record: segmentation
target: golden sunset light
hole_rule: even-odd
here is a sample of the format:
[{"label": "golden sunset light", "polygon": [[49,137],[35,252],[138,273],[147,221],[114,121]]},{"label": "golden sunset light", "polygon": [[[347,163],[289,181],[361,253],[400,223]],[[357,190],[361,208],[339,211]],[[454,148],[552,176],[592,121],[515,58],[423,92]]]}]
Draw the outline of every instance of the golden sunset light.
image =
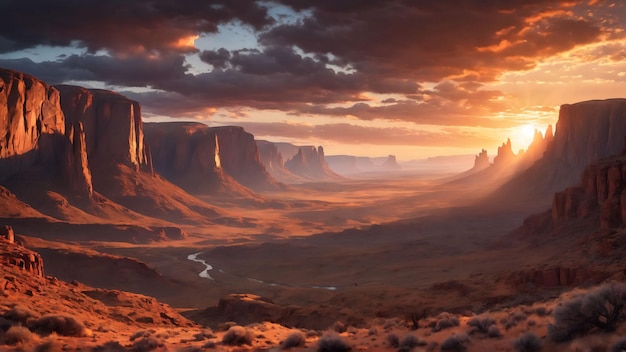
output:
[{"label": "golden sunset light", "polygon": [[321,352],[626,352],[626,0],[0,0],[0,352],[139,352],[266,351]]}]

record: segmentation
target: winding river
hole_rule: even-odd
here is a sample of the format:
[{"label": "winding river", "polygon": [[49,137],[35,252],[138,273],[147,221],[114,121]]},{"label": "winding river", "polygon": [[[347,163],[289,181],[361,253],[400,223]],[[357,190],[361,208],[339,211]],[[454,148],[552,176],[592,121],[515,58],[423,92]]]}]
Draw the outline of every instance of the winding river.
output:
[{"label": "winding river", "polygon": [[[209,279],[215,281],[213,277],[210,276],[209,271],[215,268],[204,260],[198,258],[198,255],[202,254],[202,252],[198,252],[187,256],[188,260],[200,263],[204,265],[205,269],[199,273],[199,277]],[[272,286],[299,287],[329,290],[334,291],[338,288],[334,286],[300,286],[287,284],[269,283],[257,279],[251,278],[246,278],[247,280],[255,282],[261,284]],[[224,272],[221,269],[220,272]]]},{"label": "winding river", "polygon": [[197,262],[203,264],[205,267],[205,269],[199,273],[199,276],[203,278],[209,279],[214,281],[214,279],[210,276],[209,271],[213,269],[213,267],[204,260],[196,258],[203,252],[199,252],[197,253],[191,254],[187,256],[187,259],[191,261]]}]

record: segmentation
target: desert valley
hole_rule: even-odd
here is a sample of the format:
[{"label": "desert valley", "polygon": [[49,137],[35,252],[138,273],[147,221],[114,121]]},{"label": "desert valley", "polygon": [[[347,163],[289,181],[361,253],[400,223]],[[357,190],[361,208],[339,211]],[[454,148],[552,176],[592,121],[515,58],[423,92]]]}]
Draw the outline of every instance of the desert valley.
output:
[{"label": "desert valley", "polygon": [[615,352],[626,350],[626,3],[611,0],[465,1],[135,0],[131,1],[0,0],[0,171],[0,351],[317,351],[414,351]]},{"label": "desert valley", "polygon": [[[240,127],[210,127],[194,122],[143,123],[140,104],[114,92],[67,86],[54,87],[23,73],[2,69],[2,226],[2,348],[10,350],[126,350],[281,349],[321,350],[325,340],[331,350],[388,350],[392,349],[451,350],[514,350],[519,337],[532,332],[546,351],[569,345],[583,350],[616,344],[625,326],[619,325],[617,332],[574,332],[561,341],[550,336],[559,306],[578,290],[594,290],[604,282],[625,279],[624,239],[626,171],[623,142],[626,134],[626,99],[585,102],[562,106],[554,134],[537,132],[527,152],[514,154],[510,142],[502,144],[492,163],[483,150],[470,170],[459,172],[400,168],[392,156],[375,160],[345,156],[325,157],[323,147],[296,147],[257,141]],[[327,159],[345,167],[344,176],[332,170]],[[15,335],[18,326],[27,327],[27,332]],[[492,321],[486,328],[475,322],[483,320]],[[239,340],[231,342],[228,335],[237,333]]]}]

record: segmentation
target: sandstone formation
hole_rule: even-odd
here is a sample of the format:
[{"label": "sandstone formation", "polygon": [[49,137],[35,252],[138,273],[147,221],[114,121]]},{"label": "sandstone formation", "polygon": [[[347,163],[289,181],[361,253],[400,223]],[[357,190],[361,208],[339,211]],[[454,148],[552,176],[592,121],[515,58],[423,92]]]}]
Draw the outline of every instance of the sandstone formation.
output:
[{"label": "sandstone formation", "polygon": [[4,182],[13,177],[19,180],[24,173],[32,173],[35,168],[47,174],[44,178],[47,182],[54,182],[57,178],[63,180],[63,187],[67,188],[74,196],[91,198],[93,190],[85,149],[85,140],[82,127],[79,123],[67,123],[60,105],[60,95],[58,90],[35,78],[21,73],[0,68],[0,182]]},{"label": "sandstone formation", "polygon": [[591,282],[597,283],[601,282],[606,278],[607,274],[597,273],[581,267],[553,266],[555,267],[529,269],[516,271],[508,275],[504,279],[507,283],[516,286],[521,286],[531,284],[536,287],[545,287],[543,288],[573,286]]},{"label": "sandstone formation", "polygon": [[239,127],[210,128],[204,124],[185,122],[172,122],[168,123],[146,123],[145,128],[146,138],[151,148],[155,170],[172,182],[193,193],[231,195],[251,197],[256,197],[252,191],[242,185],[242,183],[255,189],[268,189],[279,186],[267,172],[260,162],[260,157],[252,136]]},{"label": "sandstone formation", "polygon": [[490,163],[488,154],[486,150],[482,149],[480,153],[475,157],[474,165],[472,169],[475,170],[482,170],[490,166]]},{"label": "sandstone formation", "polygon": [[607,159],[591,164],[585,169],[579,186],[570,187],[560,192],[555,193],[552,205],[552,218],[557,224],[574,218],[583,218],[594,212],[600,212],[600,228],[609,229],[626,224],[626,157]]},{"label": "sandstone formation", "polygon": [[294,174],[307,179],[328,179],[339,178],[340,176],[333,172],[328,166],[325,159],[323,147],[319,145],[318,149],[313,146],[303,146],[299,148],[297,155],[285,162],[285,167]]},{"label": "sandstone formation", "polygon": [[388,170],[399,170],[400,168],[399,164],[397,162],[395,155],[389,155],[382,165],[381,165],[383,169]]},{"label": "sandstone formation", "polygon": [[395,155],[389,155],[385,157],[367,157],[347,155],[333,155],[324,157],[331,170],[341,175],[350,175],[362,173],[380,173],[399,171],[401,168],[396,159]]},{"label": "sandstone formation", "polygon": [[302,179],[295,175],[285,168],[285,162],[283,156],[278,149],[275,143],[263,140],[256,140],[257,145],[261,162],[270,175],[281,182],[294,182],[299,181]]},{"label": "sandstone formation", "polygon": [[[516,177],[496,192],[508,198],[512,197],[531,198],[535,199],[549,197],[555,192],[578,182],[579,176],[586,166],[600,159],[620,154],[624,145],[624,136],[626,132],[626,99],[611,99],[607,100],[596,100],[562,105],[559,114],[559,118],[552,141],[547,143],[547,148],[543,156],[524,172]],[[546,139],[550,141],[550,136],[546,133]]]},{"label": "sandstone formation", "polygon": [[61,92],[61,107],[68,122],[74,124],[81,123],[83,127],[86,141],[85,149],[90,160],[99,164],[114,164],[119,163],[127,165],[137,170],[152,172],[151,157],[144,142],[143,125],[141,115],[141,109],[140,104],[117,93],[109,91],[96,89],[88,89],[76,86],[60,85],[55,87]]},{"label": "sandstone formation", "polygon": [[[43,277],[44,273],[43,268],[43,260],[39,254],[30,250],[15,242],[14,233],[13,229],[9,226],[4,226],[4,228],[0,230],[0,265],[7,265],[12,266],[36,276]],[[0,279],[0,291],[4,290],[4,283]]]},{"label": "sandstone formation", "polygon": [[507,142],[502,144],[502,146],[498,147],[496,156],[494,158],[494,163],[493,161],[494,166],[501,167],[505,165],[509,164],[515,160],[515,154],[512,149],[512,146],[510,138],[505,141]]},{"label": "sandstone formation", "polygon": [[217,137],[220,147],[220,157],[223,170],[240,183],[255,190],[275,190],[283,187],[274,180],[266,170],[261,162],[259,152],[253,135],[245,131],[242,127],[232,126],[226,126],[222,127],[214,127],[210,129]]}]

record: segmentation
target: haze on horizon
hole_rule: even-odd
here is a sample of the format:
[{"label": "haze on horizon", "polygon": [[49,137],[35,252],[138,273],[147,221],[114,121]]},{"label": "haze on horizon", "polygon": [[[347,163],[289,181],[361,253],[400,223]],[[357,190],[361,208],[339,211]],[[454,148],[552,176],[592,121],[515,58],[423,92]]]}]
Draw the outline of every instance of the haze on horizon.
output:
[{"label": "haze on horizon", "polygon": [[474,154],[484,147],[493,155],[497,146],[510,137],[515,150],[527,147],[535,127],[543,131],[557,120],[559,105],[584,100],[614,98],[626,90],[626,3],[615,1],[463,1],[368,1],[228,0],[173,2],[168,0],[136,0],[131,2],[11,0],[0,3],[5,19],[0,25],[0,66],[26,72],[52,84],[66,83],[115,90],[141,103],[144,115],[151,121],[179,119],[202,121],[210,125],[240,125],[260,139],[290,142],[301,145],[323,144],[327,154],[377,155],[396,154],[401,161],[439,155]]}]

